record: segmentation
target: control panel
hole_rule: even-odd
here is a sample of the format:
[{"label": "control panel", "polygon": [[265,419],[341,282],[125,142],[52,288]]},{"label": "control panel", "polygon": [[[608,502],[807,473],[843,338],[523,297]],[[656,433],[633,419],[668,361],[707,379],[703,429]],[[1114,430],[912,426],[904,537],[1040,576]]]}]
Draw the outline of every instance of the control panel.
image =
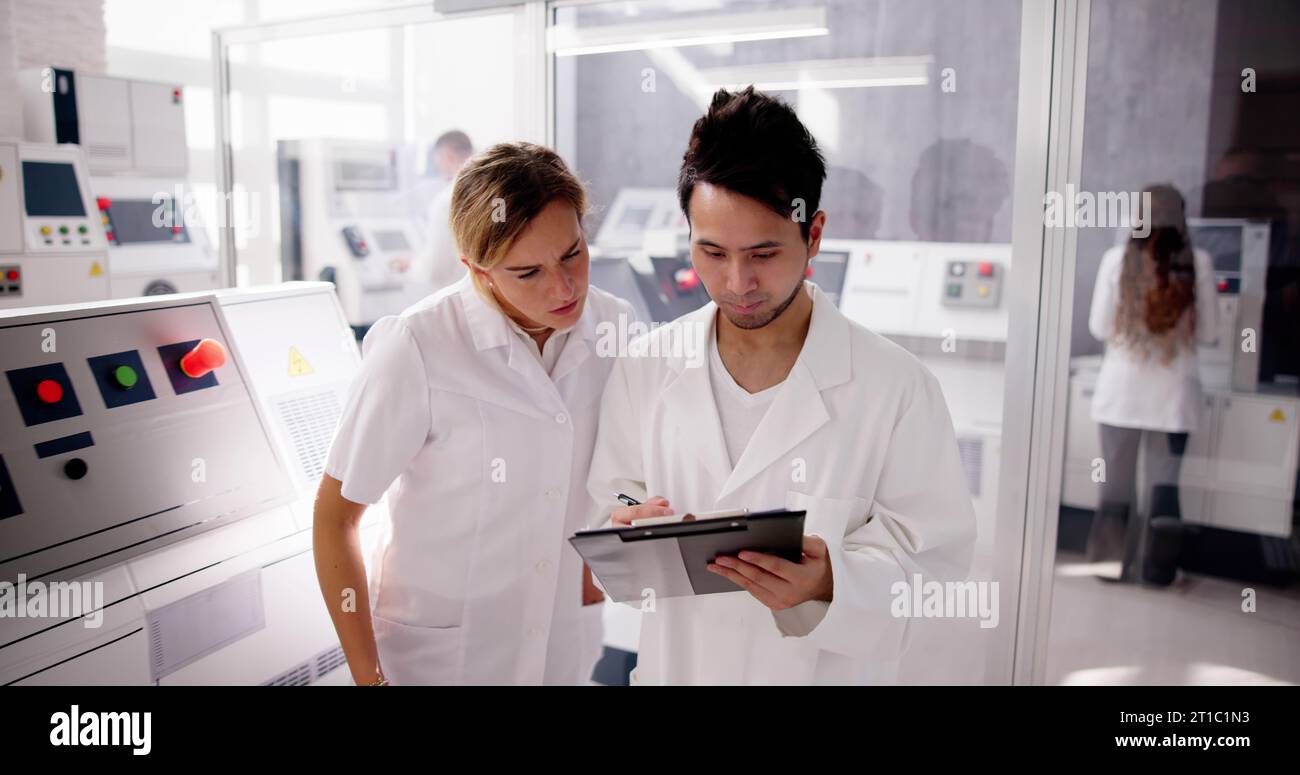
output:
[{"label": "control panel", "polygon": [[1003,271],[1000,265],[992,261],[981,261],[955,260],[949,259],[946,265],[946,277],[944,282],[942,303],[946,306],[958,306],[982,308],[997,308],[1000,302]]},{"label": "control panel", "polygon": [[822,250],[849,254],[840,304],[843,313],[877,333],[942,339],[951,334],[963,340],[998,342],[1006,340],[1008,315],[1002,292],[1011,264],[1011,245],[995,243],[954,243],[887,241],[823,240]]},{"label": "control panel", "polygon": [[118,175],[91,178],[95,194],[94,205],[98,222],[107,242],[112,265],[111,292],[114,299],[168,293],[204,291],[224,285],[219,256],[211,247],[206,230],[200,220],[194,196],[187,185],[181,180]]},{"label": "control panel", "polygon": [[49,145],[0,139],[0,308],[104,299],[109,297],[109,265],[105,236],[91,197],[81,149],[73,145]]},{"label": "control panel", "polygon": [[273,446],[215,300],[208,296],[179,296],[165,300],[19,310],[0,313],[0,465],[3,488],[0,521],[0,579],[10,580],[23,573],[30,580],[79,576],[289,501],[292,489]]}]

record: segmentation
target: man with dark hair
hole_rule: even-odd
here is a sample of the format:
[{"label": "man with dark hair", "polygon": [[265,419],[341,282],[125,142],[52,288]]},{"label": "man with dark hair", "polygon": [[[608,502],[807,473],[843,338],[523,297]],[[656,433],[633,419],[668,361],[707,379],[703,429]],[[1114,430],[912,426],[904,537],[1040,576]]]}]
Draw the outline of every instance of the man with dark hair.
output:
[{"label": "man with dark hair", "polygon": [[[948,411],[936,380],[908,352],[846,319],[816,286],[805,281],[810,261],[817,253],[827,217],[819,208],[825,165],[815,141],[788,105],[750,88],[737,93],[720,90],[693,130],[679,180],[680,201],[689,223],[693,266],[714,301],[653,333],[634,350],[660,356],[620,358],[606,388],[588,490],[601,505],[616,491],[643,501],[642,505],[600,509],[594,523],[630,524],[631,520],[722,509],[806,509],[802,562],[751,552],[716,559],[707,569],[735,583],[736,592],[654,600],[642,616],[636,683],[893,683],[909,626],[897,603],[917,580],[958,581],[968,573],[975,535],[975,519]],[[708,351],[707,366],[693,367],[684,354]],[[672,349],[691,336],[699,347]]]}]

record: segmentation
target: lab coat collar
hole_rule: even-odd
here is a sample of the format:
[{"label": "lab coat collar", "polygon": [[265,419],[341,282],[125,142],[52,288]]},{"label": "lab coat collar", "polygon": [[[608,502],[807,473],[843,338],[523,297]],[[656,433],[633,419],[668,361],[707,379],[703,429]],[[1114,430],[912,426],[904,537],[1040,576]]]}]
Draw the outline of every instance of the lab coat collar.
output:
[{"label": "lab coat collar", "polygon": [[459,292],[469,329],[476,348],[480,352],[502,346],[508,347],[507,363],[511,369],[529,377],[544,376],[550,382],[556,382],[579,367],[593,353],[596,336],[596,315],[590,289],[580,319],[569,332],[568,339],[551,375],[548,378],[534,354],[526,349],[535,345],[525,341],[512,330],[511,323],[505,315],[481,296],[468,276],[459,281]]},{"label": "lab coat collar", "polygon": [[[711,390],[707,365],[688,369],[685,358],[672,359],[672,363],[679,375],[664,390],[663,398],[667,410],[697,444],[702,463],[716,480],[725,482],[716,499],[720,501],[763,472],[786,453],[829,421],[830,416],[820,392],[850,381],[852,376],[850,323],[813,283],[805,283],[814,303],[808,335],[793,367],[733,470],[726,448],[718,413]],[[706,349],[715,333],[717,306],[712,302],[681,320],[691,322],[686,331],[700,337],[697,347]]]},{"label": "lab coat collar", "polygon": [[[849,321],[814,283],[805,280],[804,286],[814,303],[809,332],[797,360],[805,363],[818,390],[824,390],[845,383],[852,378],[850,359],[851,334]],[[718,308],[715,302],[711,301],[702,307],[677,319],[686,325],[686,334],[694,336],[696,349],[686,352],[705,353],[711,337],[716,337],[715,328]],[[679,373],[697,370],[687,367],[687,357],[683,354],[669,358],[668,362],[673,370]]]}]

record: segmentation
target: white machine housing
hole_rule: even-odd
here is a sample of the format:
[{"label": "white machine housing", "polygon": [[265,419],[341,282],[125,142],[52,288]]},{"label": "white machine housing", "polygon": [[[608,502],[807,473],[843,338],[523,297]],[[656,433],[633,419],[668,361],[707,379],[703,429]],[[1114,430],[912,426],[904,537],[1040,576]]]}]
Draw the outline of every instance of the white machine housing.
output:
[{"label": "white machine housing", "polygon": [[648,256],[675,256],[684,252],[689,253],[688,236],[688,225],[680,207],[675,190],[671,188],[625,187],[618,191],[597,233],[595,244],[598,255],[628,257],[638,271],[653,272],[648,263]]},{"label": "white machine housing", "polygon": [[[214,289],[228,284],[218,252],[214,250],[203,227],[189,179],[183,87],[175,83],[143,81],[83,73],[55,67],[25,69],[20,75],[26,137],[32,141],[78,145],[84,150],[96,207],[96,228],[105,236],[111,260],[111,296],[117,298]],[[29,303],[47,304],[62,300],[40,298]]]},{"label": "white machine housing", "polygon": [[132,174],[183,179],[189,172],[183,106],[183,90],[179,84],[151,82],[76,72],[69,69],[48,66],[23,70],[20,74],[25,136],[34,142],[78,144],[85,148],[88,168],[92,175]]},{"label": "white machine housing", "polygon": [[[7,384],[0,406],[0,421],[6,425],[2,454],[15,478],[23,512],[0,520],[0,530],[50,531],[69,521],[84,525],[108,521],[130,501],[165,498],[173,490],[193,490],[182,524],[200,518],[201,524],[168,537],[165,530],[137,547],[101,558],[97,550],[52,578],[103,583],[102,627],[85,627],[86,617],[0,618],[0,684],[266,684],[345,683],[344,658],[318,591],[311,550],[312,499],[337,416],[359,362],[359,352],[329,284],[294,283],[262,289],[236,290],[10,312],[0,317],[0,335],[19,338],[48,327],[94,327],[61,339],[57,354],[10,346],[4,352],[5,370],[59,358],[85,413],[11,433],[7,426],[23,427]],[[225,342],[231,358],[215,372],[217,384],[197,391],[175,392],[169,370],[156,354],[158,343],[202,335]],[[155,397],[110,409],[88,356],[138,352]],[[89,432],[95,444],[70,453],[90,460],[90,474],[72,482],[59,479],[57,472],[66,455],[34,456],[29,436],[42,427]],[[377,543],[383,505],[369,511],[361,532],[368,553]],[[188,474],[196,457],[206,458],[205,481],[192,481]],[[77,485],[89,485],[94,497],[70,509]],[[28,560],[2,565],[7,582]],[[163,475],[162,468],[183,466],[188,476]],[[102,535],[113,536],[121,527],[106,526]]]},{"label": "white machine housing", "polygon": [[111,255],[111,292],[114,299],[214,289],[226,285],[220,269],[220,259],[210,243],[192,194],[184,185],[172,179],[117,176],[91,179],[96,193],[96,205]]},{"label": "white machine housing", "polygon": [[434,290],[431,272],[426,270],[426,236],[419,232],[408,201],[412,191],[414,166],[410,148],[394,144],[311,138],[281,148],[297,159],[301,273],[304,280],[327,280],[334,283],[348,321],[355,326],[368,326],[384,315],[395,314]]},{"label": "white machine housing", "polygon": [[0,138],[0,309],[43,304],[103,299],[110,297],[110,266],[105,239],[90,190],[82,149],[76,146],[43,144]]},{"label": "white machine housing", "polygon": [[970,341],[1005,342],[1008,314],[1003,288],[1011,263],[1011,245],[998,243],[946,243],[928,242],[823,240],[828,249],[849,249],[851,257],[842,295],[841,308],[844,313],[877,333]]}]

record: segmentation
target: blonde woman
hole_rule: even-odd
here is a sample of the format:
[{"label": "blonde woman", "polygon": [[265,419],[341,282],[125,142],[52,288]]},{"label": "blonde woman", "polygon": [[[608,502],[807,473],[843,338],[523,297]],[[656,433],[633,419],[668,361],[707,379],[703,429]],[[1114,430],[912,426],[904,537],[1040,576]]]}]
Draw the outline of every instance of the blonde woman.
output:
[{"label": "blonde woman", "polygon": [[[588,285],[588,246],[582,229],[586,193],[557,154],[538,145],[518,143],[493,146],[467,164],[454,183],[449,222],[468,275],[394,317],[379,320],[365,338],[363,365],[341,419],[320,485],[314,517],[314,547],[319,583],[357,684],[580,683],[588,679],[599,651],[599,594],[566,538],[582,525],[591,505],[584,486],[595,438],[599,402],[613,360],[596,356],[597,325],[633,314],[628,303]],[[363,511],[388,492],[390,531],[367,580],[357,530]]]}]

